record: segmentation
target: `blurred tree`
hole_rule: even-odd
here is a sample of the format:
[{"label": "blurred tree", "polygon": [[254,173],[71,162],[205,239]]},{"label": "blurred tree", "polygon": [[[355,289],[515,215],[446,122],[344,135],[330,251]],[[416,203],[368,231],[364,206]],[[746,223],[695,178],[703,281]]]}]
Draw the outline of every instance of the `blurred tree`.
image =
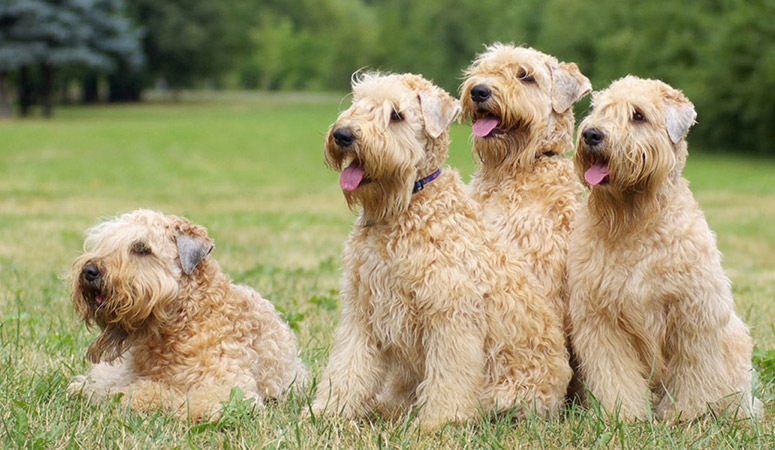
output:
[{"label": "blurred tree", "polygon": [[697,65],[691,73],[696,81],[692,97],[698,109],[697,137],[709,147],[717,149],[723,148],[739,151],[750,151],[775,155],[775,0],[720,0],[716,14],[710,17],[709,28],[713,31],[708,33]]},{"label": "blurred tree", "polygon": [[479,52],[483,51],[485,45],[498,41],[531,45],[535,40],[541,16],[543,0],[527,0],[520,2],[500,0],[481,0],[475,3],[462,0],[454,0],[446,2],[416,2],[409,0],[383,0],[374,2],[377,6],[381,20],[380,37],[375,60],[383,67],[395,71],[421,72],[449,91],[456,92],[461,80],[462,72]]},{"label": "blurred tree", "polygon": [[21,115],[27,115],[36,95],[43,106],[44,116],[52,115],[55,74],[56,69],[76,67],[107,71],[114,67],[110,55],[137,52],[131,36],[120,35],[115,27],[108,24],[113,18],[105,14],[105,4],[119,4],[110,0],[5,0],[0,7],[0,72],[18,71],[16,79]]},{"label": "blurred tree", "polygon": [[27,66],[37,63],[40,55],[43,51],[45,44],[41,41],[31,41],[25,38],[24,29],[19,26],[24,17],[34,14],[39,10],[46,10],[46,5],[40,2],[17,0],[6,0],[0,6],[0,106],[7,116],[10,110],[8,102],[7,81],[13,71],[19,70],[18,78],[20,110],[21,115],[27,115],[31,101],[29,85],[29,73]]},{"label": "blurred tree", "polygon": [[201,0],[129,0],[128,4],[130,16],[144,28],[143,47],[147,60],[149,75],[156,78],[163,78],[171,88],[190,87],[196,82],[220,75],[234,67],[247,54],[250,48],[247,36],[256,14],[253,8],[255,0],[237,0],[223,1]]},{"label": "blurred tree", "polygon": [[585,74],[598,84],[605,85],[631,72],[644,77],[661,78],[668,82],[677,82],[682,80],[687,69],[696,65],[701,43],[708,33],[707,24],[700,19],[707,6],[708,0],[700,0],[687,4],[679,2],[654,2],[641,4],[637,7],[615,0],[598,0],[596,8],[590,8],[588,3],[565,0],[548,0],[538,43],[541,48],[563,59],[576,62]]},{"label": "blurred tree", "polygon": [[278,16],[270,11],[266,11],[261,17],[258,25],[250,31],[249,38],[254,48],[253,52],[246,60],[242,68],[244,78],[255,78],[253,82],[249,81],[250,87],[265,90],[275,89],[280,86],[281,77],[287,69],[289,59],[288,55],[293,49],[296,40],[304,41],[308,38],[302,33],[295,33],[293,25],[289,17]]},{"label": "blurred tree", "polygon": [[373,63],[373,58],[378,20],[374,10],[360,0],[297,0],[285,2],[256,0],[255,12],[258,19],[250,31],[251,55],[240,68],[242,78],[249,86],[267,89],[345,89],[349,86],[349,78],[354,71]]},{"label": "blurred tree", "polygon": [[[82,18],[83,26],[89,29],[87,44],[93,50],[105,56],[111,60],[110,70],[105,71],[105,67],[96,67],[86,70],[82,78],[82,98],[84,102],[93,102],[97,100],[98,94],[98,78],[108,73],[112,74],[121,73],[121,77],[135,76],[144,63],[144,56],[140,43],[142,32],[129,19],[126,14],[126,6],[124,0],[91,0],[91,4]],[[112,98],[118,93],[111,92]]]}]

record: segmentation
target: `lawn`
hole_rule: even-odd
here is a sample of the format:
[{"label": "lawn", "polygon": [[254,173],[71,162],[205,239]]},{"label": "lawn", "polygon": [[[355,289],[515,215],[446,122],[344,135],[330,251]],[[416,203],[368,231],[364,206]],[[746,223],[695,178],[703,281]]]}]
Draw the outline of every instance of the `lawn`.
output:
[{"label": "lawn", "polygon": [[[60,107],[54,120],[1,121],[0,131],[0,447],[59,448],[63,447],[324,448],[533,448],[542,447],[683,448],[774,448],[775,357],[775,328],[775,160],[704,154],[693,147],[685,172],[716,236],[736,295],[736,309],[748,323],[761,361],[756,392],[766,405],[766,416],[759,424],[728,418],[704,418],[689,424],[607,422],[597,407],[569,410],[560,421],[532,418],[514,422],[506,418],[464,426],[449,426],[434,434],[424,434],[408,420],[351,422],[328,418],[300,419],[309,399],[305,395],[255,412],[235,397],[221,421],[195,424],[176,421],[164,413],[140,415],[122,409],[115,401],[95,406],[65,393],[70,378],[86,371],[85,349],[97,333],[84,327],[74,315],[64,279],[73,258],[79,254],[84,230],[102,218],[142,206],[185,216],[207,227],[216,244],[213,256],[236,281],[254,287],[283,311],[299,335],[302,356],[316,377],[325,363],[337,318],[337,294],[341,248],[353,221],[338,187],[337,175],[323,166],[322,147],[324,132],[347,102],[342,95],[249,95],[186,98],[182,103],[157,103],[117,107]],[[467,178],[473,167],[466,125],[453,125],[450,161]]]}]

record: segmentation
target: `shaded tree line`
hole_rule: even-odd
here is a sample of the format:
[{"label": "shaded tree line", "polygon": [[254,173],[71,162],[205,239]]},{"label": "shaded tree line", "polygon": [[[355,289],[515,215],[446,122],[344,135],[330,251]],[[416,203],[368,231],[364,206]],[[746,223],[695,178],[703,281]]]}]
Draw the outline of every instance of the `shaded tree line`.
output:
[{"label": "shaded tree line", "polygon": [[139,32],[123,14],[123,0],[1,0],[0,5],[0,114],[8,115],[10,111],[9,100],[9,91],[11,84],[16,87],[20,115],[28,115],[33,104],[42,104],[44,116],[51,116],[56,91],[61,81],[76,78],[80,79],[113,72],[118,68],[127,67],[137,70],[143,63],[143,54],[139,44]]},{"label": "shaded tree line", "polygon": [[[141,91],[161,81],[170,89],[213,87],[273,90],[348,90],[350,74],[362,68],[422,73],[453,93],[457,90],[463,70],[487,42],[502,41],[533,46],[566,61],[575,61],[597,89],[628,73],[663,79],[684,91],[696,104],[700,116],[691,137],[706,147],[775,154],[775,48],[775,0],[718,0],[630,2],[615,0],[480,0],[473,2],[461,0],[220,0],[0,0],[0,95],[9,93],[2,87],[16,86],[18,100],[49,102],[53,92],[77,80],[84,101],[96,101],[99,86],[107,87],[109,101],[139,100]],[[63,14],[37,12],[35,27],[29,27],[29,9],[62,8]],[[98,36],[112,33],[117,41],[103,49],[98,44],[110,42]],[[72,25],[73,14],[84,14],[77,27]],[[114,21],[104,26],[106,16]],[[68,33],[78,38],[62,39]]]}]

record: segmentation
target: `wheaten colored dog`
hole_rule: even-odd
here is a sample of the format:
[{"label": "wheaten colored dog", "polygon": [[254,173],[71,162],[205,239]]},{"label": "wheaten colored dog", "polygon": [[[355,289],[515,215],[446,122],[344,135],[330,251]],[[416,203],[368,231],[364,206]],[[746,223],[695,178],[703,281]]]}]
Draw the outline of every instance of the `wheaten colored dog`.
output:
[{"label": "wheaten colored dog", "polygon": [[185,219],[147,210],[138,210],[102,223],[88,230],[83,255],[74,260],[72,274],[72,299],[75,307],[87,324],[97,323],[103,332],[88,348],[87,358],[96,364],[86,376],[78,376],[70,386],[70,390],[96,399],[123,392],[122,403],[138,410],[168,408],[183,418],[217,417],[232,388],[238,387],[260,407],[266,398],[282,398],[291,385],[302,386],[306,372],[297,352],[296,340],[288,326],[283,323],[272,305],[249,287],[233,285],[216,262],[208,257],[213,245],[204,228]]},{"label": "wheaten colored dog", "polygon": [[562,155],[572,149],[572,137],[575,125],[572,105],[591,90],[590,82],[573,63],[562,63],[553,57],[532,49],[495,43],[479,56],[466,71],[461,90],[461,100],[465,116],[473,122],[473,150],[481,161],[469,186],[473,198],[483,206],[485,218],[500,232],[502,240],[523,252],[527,262],[559,314],[566,315],[567,297],[564,287],[564,275],[570,226],[584,189],[574,174],[571,160]]},{"label": "wheaten colored dog", "polygon": [[333,123],[325,145],[326,163],[341,172],[340,183],[349,204],[363,206],[343,252],[342,315],[327,368],[321,379],[313,411],[337,411],[348,417],[368,416],[372,408],[388,413],[411,406],[420,407],[419,420],[424,428],[434,428],[448,421],[463,421],[477,416],[479,408],[496,412],[515,407],[549,417],[558,413],[571,374],[561,324],[523,265],[510,258],[497,242],[496,234],[481,221],[479,206],[470,199],[457,172],[446,168],[437,174],[448,153],[448,126],[460,112],[457,100],[419,76],[366,74],[353,81],[353,104]]},{"label": "wheaten colored dog", "polygon": [[593,112],[581,123],[575,161],[577,173],[590,185],[591,194],[575,220],[567,267],[569,283],[573,346],[580,361],[582,375],[592,393],[610,412],[619,406],[622,417],[648,418],[653,400],[657,417],[688,421],[708,411],[739,413],[748,416],[762,408],[751,392],[751,342],[747,328],[735,312],[729,282],[722,268],[714,236],[681,173],[688,155],[685,137],[696,116],[693,105],[682,93],[659,81],[627,76],[593,97]]}]

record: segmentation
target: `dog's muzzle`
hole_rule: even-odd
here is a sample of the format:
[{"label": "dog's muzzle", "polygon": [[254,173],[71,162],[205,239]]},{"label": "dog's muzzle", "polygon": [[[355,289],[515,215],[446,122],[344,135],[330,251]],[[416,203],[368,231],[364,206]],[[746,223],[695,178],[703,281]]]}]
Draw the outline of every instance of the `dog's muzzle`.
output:
[{"label": "dog's muzzle", "polygon": [[99,268],[94,263],[89,263],[82,268],[81,275],[81,283],[87,298],[94,301],[98,305],[102,304],[103,298],[101,294],[102,286],[102,274]]}]

